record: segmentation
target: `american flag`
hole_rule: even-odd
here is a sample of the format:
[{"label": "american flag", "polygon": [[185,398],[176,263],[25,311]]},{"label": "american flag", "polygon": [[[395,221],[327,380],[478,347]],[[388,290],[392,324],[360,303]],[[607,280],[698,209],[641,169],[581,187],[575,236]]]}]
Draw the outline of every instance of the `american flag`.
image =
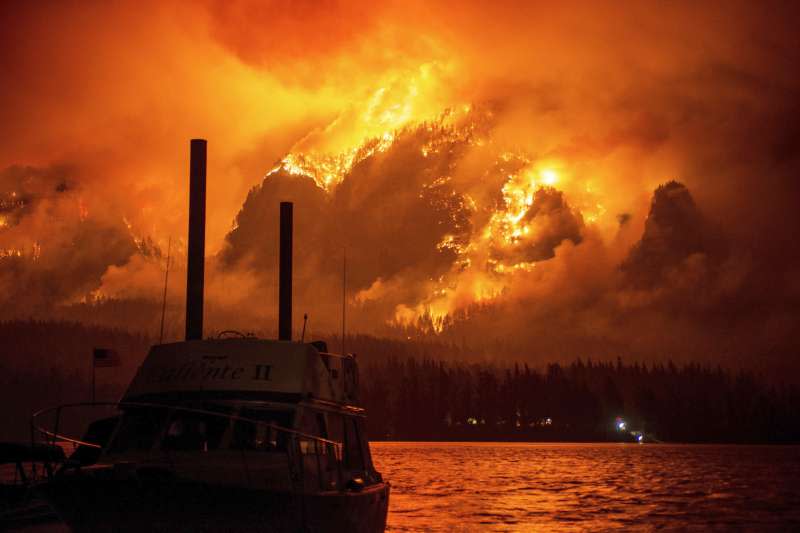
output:
[{"label": "american flag", "polygon": [[118,366],[120,362],[118,353],[114,349],[98,348],[93,349],[93,360],[95,368],[104,367],[111,367]]}]

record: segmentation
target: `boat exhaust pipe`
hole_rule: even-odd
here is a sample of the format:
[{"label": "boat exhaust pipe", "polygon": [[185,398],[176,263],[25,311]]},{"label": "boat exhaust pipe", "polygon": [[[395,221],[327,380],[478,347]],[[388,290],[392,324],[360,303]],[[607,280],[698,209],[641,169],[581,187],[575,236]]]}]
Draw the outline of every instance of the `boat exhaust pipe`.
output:
[{"label": "boat exhaust pipe", "polygon": [[292,276],[293,220],[293,202],[280,202],[280,237],[279,260],[279,310],[278,339],[282,341],[291,341],[292,331]]},{"label": "boat exhaust pipe", "polygon": [[206,175],[207,143],[206,139],[191,139],[190,144],[190,179],[187,278],[185,336],[186,340],[201,340],[203,333],[204,272],[206,201]]}]

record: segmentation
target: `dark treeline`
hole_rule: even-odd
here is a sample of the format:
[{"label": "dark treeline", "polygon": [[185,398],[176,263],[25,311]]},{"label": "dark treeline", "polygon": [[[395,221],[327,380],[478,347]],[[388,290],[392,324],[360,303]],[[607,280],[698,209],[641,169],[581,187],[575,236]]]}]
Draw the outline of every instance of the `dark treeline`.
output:
[{"label": "dark treeline", "polygon": [[369,413],[371,437],[375,439],[418,440],[635,440],[640,432],[646,441],[779,443],[800,441],[800,390],[791,386],[769,387],[759,384],[752,374],[688,364],[679,368],[671,363],[650,365],[577,361],[566,366],[551,364],[540,372],[523,365],[465,364],[412,358],[389,358],[362,371],[361,389],[363,402]]},{"label": "dark treeline", "polygon": [[152,342],[147,336],[119,329],[62,321],[42,321],[30,320],[0,322],[0,440],[23,440],[29,438],[29,418],[34,411],[64,403],[86,402],[91,400],[92,350],[96,347],[114,348],[120,354],[121,366],[112,368],[100,368],[96,370],[96,400],[101,401],[117,401],[124,387],[128,383]]},{"label": "dark treeline", "polygon": [[[648,439],[683,442],[800,442],[800,391],[794,386],[766,386],[752,374],[690,364],[684,366],[577,361],[565,366],[554,364],[536,368],[504,362],[505,358],[451,343],[412,341],[357,335],[347,337],[346,349],[359,354],[362,404],[368,409],[370,436],[375,439],[544,440],[607,440],[632,439],[630,431],[642,431]],[[123,366],[97,369],[97,400],[117,401],[153,341],[148,336],[124,330],[69,322],[13,321],[0,324],[0,440],[27,439],[29,416],[33,411],[62,403],[89,401],[91,397],[91,349],[98,346],[117,349]],[[330,350],[338,353],[342,341],[334,337],[328,339]],[[625,432],[615,429],[618,416],[626,422]]]},{"label": "dark treeline", "polygon": [[0,322],[0,364],[13,370],[20,371],[56,368],[73,371],[87,375],[91,372],[92,352],[93,347],[105,347],[114,349],[119,353],[124,373],[117,371],[114,376],[116,380],[127,379],[140,363],[153,341],[149,336],[119,328],[113,328],[70,321],[15,320]]}]

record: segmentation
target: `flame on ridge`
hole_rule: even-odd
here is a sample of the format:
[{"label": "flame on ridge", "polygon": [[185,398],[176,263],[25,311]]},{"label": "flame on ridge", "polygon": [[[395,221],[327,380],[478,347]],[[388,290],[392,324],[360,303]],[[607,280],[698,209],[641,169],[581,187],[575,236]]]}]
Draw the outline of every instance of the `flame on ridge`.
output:
[{"label": "flame on ridge", "polygon": [[[535,244],[542,224],[537,218],[537,196],[558,193],[575,178],[563,161],[539,156],[535,157],[520,150],[503,151],[491,138],[493,111],[489,108],[471,105],[460,105],[448,108],[431,119],[419,119],[414,110],[420,97],[416,79],[411,81],[401,91],[383,86],[372,94],[365,111],[351,121],[373,135],[364,137],[348,135],[358,140],[345,149],[325,150],[325,141],[301,142],[268,172],[267,176],[283,171],[291,175],[309,177],[324,191],[331,193],[360,162],[387,151],[404,135],[425,129],[429,135],[420,135],[419,153],[424,159],[451,153],[454,146],[463,146],[494,154],[494,164],[486,172],[495,184],[497,175],[503,179],[497,204],[479,206],[468,190],[459,190],[448,174],[441,174],[424,185],[421,194],[429,194],[432,200],[459,206],[472,225],[461,233],[446,232],[436,245],[437,252],[452,254],[455,258],[449,273],[424,283],[427,296],[420,301],[398,304],[391,322],[398,327],[409,326],[440,333],[456,313],[467,311],[471,305],[496,300],[508,290],[513,277],[534,271],[538,258],[525,253],[526,246]],[[576,199],[587,222],[594,223],[606,212],[600,202],[586,203],[593,193],[587,188],[585,195]],[[354,295],[354,302],[362,304],[390,285],[384,280],[376,279],[372,286]],[[347,121],[345,117],[339,117],[320,134],[336,136],[334,130]]]},{"label": "flame on ridge", "polygon": [[[311,177],[319,187],[329,192],[336,187],[353,167],[368,157],[388,150],[406,127],[427,123],[440,126],[455,123],[469,114],[472,108],[464,104],[452,107],[443,104],[436,95],[446,93],[442,88],[453,66],[437,61],[420,64],[414,68],[392,73],[385,78],[380,86],[366,95],[365,104],[345,110],[334,120],[324,128],[312,131],[297,143],[288,154],[269,171],[266,176],[282,170],[291,174]],[[422,150],[435,150],[436,146],[430,146]]]},{"label": "flame on ridge", "polygon": [[385,152],[395,140],[395,133],[386,131],[380,137],[369,140],[362,145],[338,154],[302,153],[290,153],[268,172],[267,176],[282,170],[293,175],[311,177],[320,188],[329,192],[340,183],[346,174],[359,162],[377,153]]},{"label": "flame on ridge", "polygon": [[[438,279],[428,281],[426,289],[428,296],[420,302],[397,305],[392,323],[398,326],[410,326],[433,332],[441,332],[455,313],[463,311],[472,305],[495,300],[506,291],[513,276],[535,270],[536,261],[515,258],[514,249],[536,239],[538,230],[535,217],[531,214],[539,192],[552,190],[568,181],[569,174],[561,161],[534,159],[525,153],[504,151],[498,154],[495,166],[504,172],[505,180],[501,190],[501,203],[495,206],[479,206],[467,192],[450,191],[444,194],[457,195],[459,203],[469,216],[489,210],[487,222],[472,231],[465,240],[463,236],[447,232],[436,245],[437,251],[453,253],[455,257],[451,271]],[[311,177],[320,188],[330,193],[359,162],[390,149],[397,139],[413,127],[401,130],[388,131],[353,148],[336,154],[293,152],[284,157],[266,176],[281,171],[297,176]],[[458,143],[481,147],[492,141],[483,134],[474,106],[463,106],[458,111],[448,110],[436,120],[413,126],[425,128],[432,134],[420,147],[420,156],[428,158]],[[447,186],[452,178],[444,174],[423,186],[423,191]],[[354,300],[358,303],[369,299],[375,285],[355,295]]]}]

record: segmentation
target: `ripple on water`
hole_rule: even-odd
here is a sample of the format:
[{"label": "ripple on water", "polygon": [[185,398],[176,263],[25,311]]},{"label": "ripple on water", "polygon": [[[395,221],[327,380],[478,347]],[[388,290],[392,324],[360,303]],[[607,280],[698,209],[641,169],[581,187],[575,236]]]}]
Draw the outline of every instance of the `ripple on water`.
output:
[{"label": "ripple on water", "polygon": [[415,443],[372,443],[375,464],[392,484],[388,531],[584,531],[588,530],[669,531],[737,530],[772,531],[800,530],[800,447],[570,444]]}]

